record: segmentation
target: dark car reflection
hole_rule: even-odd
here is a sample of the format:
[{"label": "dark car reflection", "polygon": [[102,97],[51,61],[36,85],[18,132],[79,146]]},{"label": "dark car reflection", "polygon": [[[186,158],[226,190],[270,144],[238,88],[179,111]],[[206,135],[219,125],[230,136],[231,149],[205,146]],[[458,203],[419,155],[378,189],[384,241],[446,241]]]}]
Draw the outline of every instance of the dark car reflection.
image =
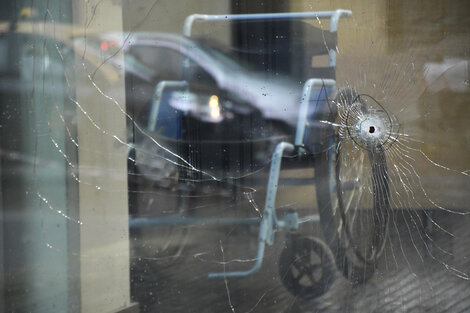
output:
[{"label": "dark car reflection", "polygon": [[[126,65],[126,95],[129,115],[133,116],[133,122],[129,125],[132,132],[130,140],[135,142],[135,151],[129,152],[139,173],[166,187],[183,175],[196,179],[217,177],[221,179],[239,177],[265,166],[269,161],[276,143],[294,136],[304,80],[290,77],[281,71],[275,71],[260,67],[263,62],[257,56],[252,63],[240,57],[244,55],[253,56],[253,50],[230,51],[214,48],[201,40],[192,40],[178,35],[158,33],[124,33],[124,45],[114,50],[123,48]],[[101,46],[108,50],[122,35],[107,34],[100,37]],[[150,79],[143,79],[133,74],[139,72],[138,64],[146,65],[145,72]],[[310,53],[323,54],[328,52],[324,44],[321,49]],[[330,70],[323,78],[329,78],[335,73]],[[111,48],[108,52],[111,57],[114,52]],[[286,52],[292,54],[291,47]]]},{"label": "dark car reflection", "polygon": [[[165,34],[132,34],[124,45],[126,68],[126,82],[128,110],[134,119],[130,126],[132,130],[131,140],[135,142],[135,162],[138,172],[162,184],[168,184],[168,179],[176,179],[180,173],[177,167],[190,170],[183,174],[199,178],[238,176],[242,175],[243,169],[252,170],[264,165],[269,161],[268,153],[273,150],[275,143],[294,133],[302,85],[283,78],[273,77],[267,78],[260,73],[243,68],[228,56],[204,44],[194,42],[180,36]],[[131,74],[136,64],[145,64],[152,73],[151,83]],[[114,39],[110,36],[102,42],[109,42]]]}]

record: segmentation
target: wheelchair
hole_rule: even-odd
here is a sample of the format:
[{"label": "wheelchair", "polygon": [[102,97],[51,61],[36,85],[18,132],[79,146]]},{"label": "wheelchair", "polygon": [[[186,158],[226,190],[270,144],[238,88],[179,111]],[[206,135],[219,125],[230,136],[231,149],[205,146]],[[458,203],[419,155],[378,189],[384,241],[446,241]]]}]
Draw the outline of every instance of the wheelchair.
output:
[{"label": "wheelchair", "polygon": [[[245,271],[226,271],[207,274],[210,279],[244,277],[255,274],[263,264],[266,246],[274,244],[276,233],[283,230],[287,232],[287,239],[279,260],[279,274],[286,289],[294,295],[305,298],[314,298],[323,294],[331,287],[336,267],[345,278],[354,284],[364,283],[373,276],[377,262],[384,249],[387,235],[390,210],[390,197],[384,139],[376,135],[384,125],[369,117],[371,112],[380,111],[380,106],[366,96],[357,94],[352,88],[337,88],[334,73],[336,62],[336,42],[328,52],[328,68],[319,70],[318,76],[307,80],[303,86],[301,102],[293,142],[282,141],[277,143],[271,158],[264,209],[260,218],[225,218],[213,217],[201,219],[179,215],[163,218],[131,218],[129,227],[165,227],[172,230],[184,225],[204,224],[233,225],[242,224],[259,226],[257,252],[253,266]],[[289,212],[279,217],[276,211],[276,199],[284,157],[294,160],[314,159],[314,179],[318,211],[308,216],[301,216],[296,212]],[[327,31],[335,41],[339,18],[352,16],[352,12],[344,9],[334,11],[261,14],[217,15],[205,15],[195,14],[187,17],[184,26],[184,34],[190,38],[192,25],[197,21],[322,19],[330,19],[330,27]],[[153,118],[149,122],[149,127],[154,128],[157,123],[158,108],[165,93],[187,88],[187,82],[162,82],[157,86],[155,99],[160,99],[152,106]],[[301,234],[297,229],[307,223],[318,224],[322,231],[322,239]],[[187,233],[182,233],[181,240],[170,254],[175,257],[180,255]],[[179,203],[179,212],[184,212],[188,203]],[[328,79],[323,76],[325,70],[334,72]],[[181,194],[187,191],[179,190]]]}]

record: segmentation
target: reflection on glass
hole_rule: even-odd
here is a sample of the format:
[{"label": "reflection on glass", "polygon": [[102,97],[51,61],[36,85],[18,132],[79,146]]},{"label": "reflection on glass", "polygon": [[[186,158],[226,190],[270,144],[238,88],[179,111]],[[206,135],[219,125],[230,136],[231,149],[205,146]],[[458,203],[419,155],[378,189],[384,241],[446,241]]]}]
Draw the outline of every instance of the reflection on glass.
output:
[{"label": "reflection on glass", "polygon": [[43,2],[18,1],[0,5],[0,312],[392,312],[403,311],[464,312],[469,310],[469,168],[469,33],[468,4],[464,1],[424,3],[413,1],[333,1],[185,1],[53,1]]}]

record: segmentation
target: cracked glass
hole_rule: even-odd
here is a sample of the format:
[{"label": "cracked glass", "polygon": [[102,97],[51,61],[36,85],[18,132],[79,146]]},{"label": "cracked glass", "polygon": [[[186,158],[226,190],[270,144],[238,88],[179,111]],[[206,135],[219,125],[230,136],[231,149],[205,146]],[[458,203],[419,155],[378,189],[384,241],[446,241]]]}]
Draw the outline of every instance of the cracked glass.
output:
[{"label": "cracked glass", "polygon": [[470,155],[469,6],[466,1],[296,1],[246,1],[50,0],[3,3],[0,17],[0,312],[465,312],[470,310],[470,219],[469,196]]}]

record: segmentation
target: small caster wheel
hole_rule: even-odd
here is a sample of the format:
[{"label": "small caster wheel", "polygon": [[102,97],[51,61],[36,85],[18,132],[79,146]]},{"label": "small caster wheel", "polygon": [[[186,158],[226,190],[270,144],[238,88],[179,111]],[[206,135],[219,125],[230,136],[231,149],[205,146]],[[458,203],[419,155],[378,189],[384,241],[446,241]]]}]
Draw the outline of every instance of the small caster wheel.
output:
[{"label": "small caster wheel", "polygon": [[292,234],[288,236],[286,245],[281,254],[279,265],[280,276],[283,284],[288,291],[294,295],[303,298],[314,298],[322,295],[329,289],[334,280],[335,266],[333,255],[326,244],[315,238]]}]

